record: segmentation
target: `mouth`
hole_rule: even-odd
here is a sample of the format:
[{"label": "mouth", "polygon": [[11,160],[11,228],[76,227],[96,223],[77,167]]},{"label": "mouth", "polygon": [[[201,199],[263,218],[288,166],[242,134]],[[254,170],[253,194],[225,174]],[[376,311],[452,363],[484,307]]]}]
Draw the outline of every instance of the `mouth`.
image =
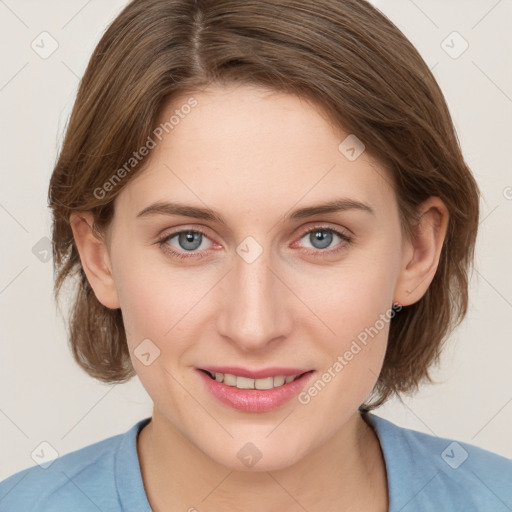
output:
[{"label": "mouth", "polygon": [[249,390],[253,389],[258,390],[267,390],[281,387],[300,378],[304,375],[312,372],[313,370],[303,372],[290,375],[277,374],[262,378],[252,378],[244,376],[201,369],[199,370],[207,375],[210,379],[223,384],[227,386],[234,387],[245,390]]},{"label": "mouth", "polygon": [[[195,368],[202,381],[206,391],[217,400],[230,407],[246,413],[262,413],[271,411],[287,404],[303,390],[314,378],[315,370],[310,370],[283,368],[270,368],[258,371],[251,371],[233,367]],[[221,369],[225,372],[217,371]]]}]

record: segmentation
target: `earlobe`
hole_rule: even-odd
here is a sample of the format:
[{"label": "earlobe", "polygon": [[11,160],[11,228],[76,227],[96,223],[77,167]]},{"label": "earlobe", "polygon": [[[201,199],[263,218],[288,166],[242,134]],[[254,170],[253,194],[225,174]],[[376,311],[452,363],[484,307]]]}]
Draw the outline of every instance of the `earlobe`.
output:
[{"label": "earlobe", "polygon": [[428,289],[437,270],[448,226],[449,214],[447,209],[441,199],[437,197],[430,197],[419,206],[420,219],[414,229],[414,236],[404,241],[402,249],[402,264],[395,289],[394,301],[403,305],[411,305],[421,299]]},{"label": "earlobe", "polygon": [[93,290],[99,302],[111,309],[118,309],[120,305],[113,277],[110,258],[105,241],[98,233],[93,230],[93,215],[89,212],[73,212],[70,217],[70,222],[76,246],[80,256],[82,267]]}]

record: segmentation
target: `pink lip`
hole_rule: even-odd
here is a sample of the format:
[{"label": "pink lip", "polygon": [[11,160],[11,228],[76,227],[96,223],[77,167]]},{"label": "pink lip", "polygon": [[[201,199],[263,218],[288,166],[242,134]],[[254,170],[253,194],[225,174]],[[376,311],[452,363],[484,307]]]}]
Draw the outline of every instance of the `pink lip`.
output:
[{"label": "pink lip", "polygon": [[[258,413],[270,411],[286,403],[299,393],[316,372],[312,370],[293,381],[276,388],[265,390],[259,390],[253,389],[245,390],[230,386],[212,379],[203,371],[196,369],[205,384],[207,389],[219,400],[223,403],[241,411]],[[275,372],[271,375],[286,375],[283,373]],[[233,374],[244,376],[239,373],[233,372]],[[229,371],[222,372],[216,370],[221,373],[230,373]],[[297,373],[301,373],[300,369]]]},{"label": "pink lip", "polygon": [[278,367],[273,367],[257,370],[251,370],[240,367],[230,366],[206,366],[201,368],[201,369],[209,371],[212,373],[219,373],[235,375],[255,379],[259,379],[279,375],[287,376],[294,375],[299,375],[309,371],[309,369],[290,368]]}]

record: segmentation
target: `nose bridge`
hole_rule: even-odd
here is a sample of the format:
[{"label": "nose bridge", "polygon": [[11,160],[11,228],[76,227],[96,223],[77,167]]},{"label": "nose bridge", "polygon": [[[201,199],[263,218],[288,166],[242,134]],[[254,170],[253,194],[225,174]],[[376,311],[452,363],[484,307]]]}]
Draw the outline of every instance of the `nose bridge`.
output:
[{"label": "nose bridge", "polygon": [[241,243],[234,258],[234,267],[224,288],[226,295],[220,315],[221,320],[220,325],[222,334],[228,337],[243,350],[258,350],[277,338],[286,334],[288,327],[285,296],[283,297],[283,286],[270,269],[269,249],[258,249],[253,241],[249,240],[247,244]]}]

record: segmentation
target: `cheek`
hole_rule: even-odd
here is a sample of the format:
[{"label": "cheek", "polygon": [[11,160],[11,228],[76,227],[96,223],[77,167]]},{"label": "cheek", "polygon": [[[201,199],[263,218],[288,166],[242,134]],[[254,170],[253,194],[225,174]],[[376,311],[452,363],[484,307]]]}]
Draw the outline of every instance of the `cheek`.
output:
[{"label": "cheek", "polygon": [[397,272],[397,257],[376,256],[373,250],[369,257],[361,252],[360,255],[352,257],[323,273],[317,272],[300,279],[297,295],[301,296],[315,314],[316,321],[312,321],[310,326],[312,330],[314,322],[317,328],[319,319],[323,325],[321,339],[333,348],[343,348],[345,344],[376,324],[379,331],[384,329],[380,320],[384,314],[390,315]]},{"label": "cheek", "polygon": [[[179,371],[180,363],[185,352],[190,348],[191,340],[197,339],[197,322],[207,301],[201,300],[212,286],[213,281],[206,275],[195,274],[188,269],[171,268],[162,257],[157,264],[148,264],[147,257],[138,257],[133,253],[128,257],[121,260],[116,267],[116,283],[130,352],[135,369],[141,378],[154,379],[155,372],[151,366],[145,366],[137,356],[146,347],[150,353],[158,354],[158,366],[164,367],[173,372]],[[162,375],[163,380],[169,380],[169,376]]]},{"label": "cheek", "polygon": [[[323,354],[323,366],[320,372],[320,381],[311,392],[311,396],[322,391],[324,385],[331,390],[322,394],[326,404],[335,401],[336,407],[347,408],[348,404],[361,403],[372,389],[379,375],[386,352],[390,323],[394,315],[392,308],[394,285],[396,279],[398,254],[388,251],[370,251],[371,258],[361,257],[351,259],[341,263],[330,273],[319,278],[318,274],[302,281],[300,292],[316,315],[302,325],[300,329],[308,331],[308,338],[315,341],[315,349]],[[307,290],[322,290],[321,293],[307,295]],[[309,397],[305,396],[303,400],[307,401]]]},{"label": "cheek", "polygon": [[149,338],[159,345],[164,334],[173,326],[173,316],[171,312],[176,310],[179,300],[176,291],[169,287],[170,277],[165,275],[160,268],[153,265],[148,265],[143,253],[133,250],[119,258],[114,266],[115,272],[114,276],[130,350],[131,352],[145,339]]}]

